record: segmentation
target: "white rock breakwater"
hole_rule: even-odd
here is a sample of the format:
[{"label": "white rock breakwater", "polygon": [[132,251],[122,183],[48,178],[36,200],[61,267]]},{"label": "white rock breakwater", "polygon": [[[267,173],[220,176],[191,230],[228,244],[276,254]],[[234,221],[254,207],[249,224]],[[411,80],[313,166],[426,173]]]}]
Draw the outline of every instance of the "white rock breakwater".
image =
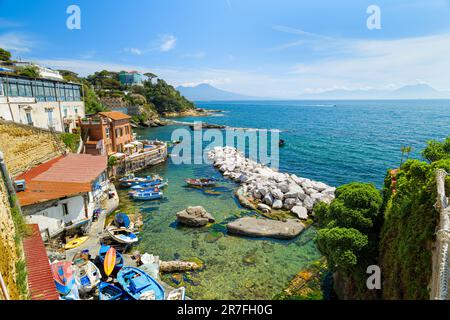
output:
[{"label": "white rock breakwater", "polygon": [[259,210],[265,213],[269,213],[273,210],[283,210],[290,211],[300,219],[305,220],[311,215],[313,209],[316,204],[323,201],[329,203],[334,199],[335,188],[327,185],[321,182],[317,182],[306,178],[300,178],[293,174],[281,173],[247,158],[240,152],[234,148],[228,146],[226,147],[216,147],[208,153],[208,156],[223,175],[239,183],[240,186],[236,193],[241,203],[245,206]]}]

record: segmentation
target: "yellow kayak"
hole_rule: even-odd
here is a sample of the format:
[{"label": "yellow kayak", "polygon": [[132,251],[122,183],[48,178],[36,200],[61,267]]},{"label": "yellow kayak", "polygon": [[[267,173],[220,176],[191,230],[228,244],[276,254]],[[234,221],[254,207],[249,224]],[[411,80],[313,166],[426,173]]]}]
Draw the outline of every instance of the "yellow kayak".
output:
[{"label": "yellow kayak", "polygon": [[77,238],[73,240],[72,240],[66,244],[64,248],[67,250],[75,248],[79,246],[85,242],[90,237],[86,236],[82,236],[84,237]]}]

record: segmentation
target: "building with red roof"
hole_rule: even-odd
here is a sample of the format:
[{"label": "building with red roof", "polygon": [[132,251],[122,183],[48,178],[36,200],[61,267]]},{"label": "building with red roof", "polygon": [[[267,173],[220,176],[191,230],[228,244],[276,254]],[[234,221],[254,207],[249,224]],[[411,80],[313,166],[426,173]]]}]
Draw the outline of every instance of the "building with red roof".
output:
[{"label": "building with red roof", "polygon": [[107,176],[107,156],[94,156],[86,154],[68,154],[68,155],[57,158],[40,165],[18,176],[15,180],[25,180],[25,190],[17,193],[18,199],[28,222],[38,224],[40,231],[50,237],[54,236],[73,226],[76,226],[82,222],[88,222],[92,218],[94,210],[100,208],[100,200],[109,188],[109,182]]}]

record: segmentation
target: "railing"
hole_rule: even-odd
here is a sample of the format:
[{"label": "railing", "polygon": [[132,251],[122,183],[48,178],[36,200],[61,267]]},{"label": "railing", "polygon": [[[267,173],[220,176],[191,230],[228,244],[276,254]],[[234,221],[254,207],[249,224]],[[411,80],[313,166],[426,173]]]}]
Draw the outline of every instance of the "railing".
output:
[{"label": "railing", "polygon": [[432,299],[441,300],[446,300],[450,297],[448,296],[449,268],[449,257],[450,235],[450,208],[448,205],[448,201],[445,192],[445,179],[448,175],[448,173],[441,169],[436,170],[437,196],[437,200],[436,207],[439,212],[439,229],[436,233],[437,239],[436,261],[433,262],[433,272],[438,274],[433,276],[434,282],[431,289]]}]

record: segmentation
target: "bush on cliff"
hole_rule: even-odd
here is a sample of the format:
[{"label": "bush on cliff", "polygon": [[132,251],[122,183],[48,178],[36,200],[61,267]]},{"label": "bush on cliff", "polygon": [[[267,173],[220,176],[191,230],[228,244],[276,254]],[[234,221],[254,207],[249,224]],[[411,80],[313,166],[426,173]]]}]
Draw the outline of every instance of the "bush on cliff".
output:
[{"label": "bush on cliff", "polygon": [[339,187],[336,191],[336,198],[329,204],[321,203],[315,208],[315,212],[318,224],[318,235],[316,240],[320,251],[326,256],[330,269],[338,272],[351,279],[354,284],[357,297],[363,296],[366,289],[365,283],[367,266],[376,264],[378,256],[378,240],[381,223],[381,213],[382,198],[379,191],[372,184],[356,183],[352,183]]},{"label": "bush on cliff", "polygon": [[434,207],[436,200],[436,169],[441,168],[450,173],[450,160],[447,152],[434,141],[424,151],[430,158],[428,160],[441,159],[430,164],[419,160],[410,160],[406,162],[396,176],[395,193],[389,174],[385,181],[384,195],[385,219],[381,234],[380,247],[380,264],[383,274],[383,299],[430,299],[428,288],[432,272],[432,256],[431,247],[434,240],[435,229],[438,222],[439,214]]}]

